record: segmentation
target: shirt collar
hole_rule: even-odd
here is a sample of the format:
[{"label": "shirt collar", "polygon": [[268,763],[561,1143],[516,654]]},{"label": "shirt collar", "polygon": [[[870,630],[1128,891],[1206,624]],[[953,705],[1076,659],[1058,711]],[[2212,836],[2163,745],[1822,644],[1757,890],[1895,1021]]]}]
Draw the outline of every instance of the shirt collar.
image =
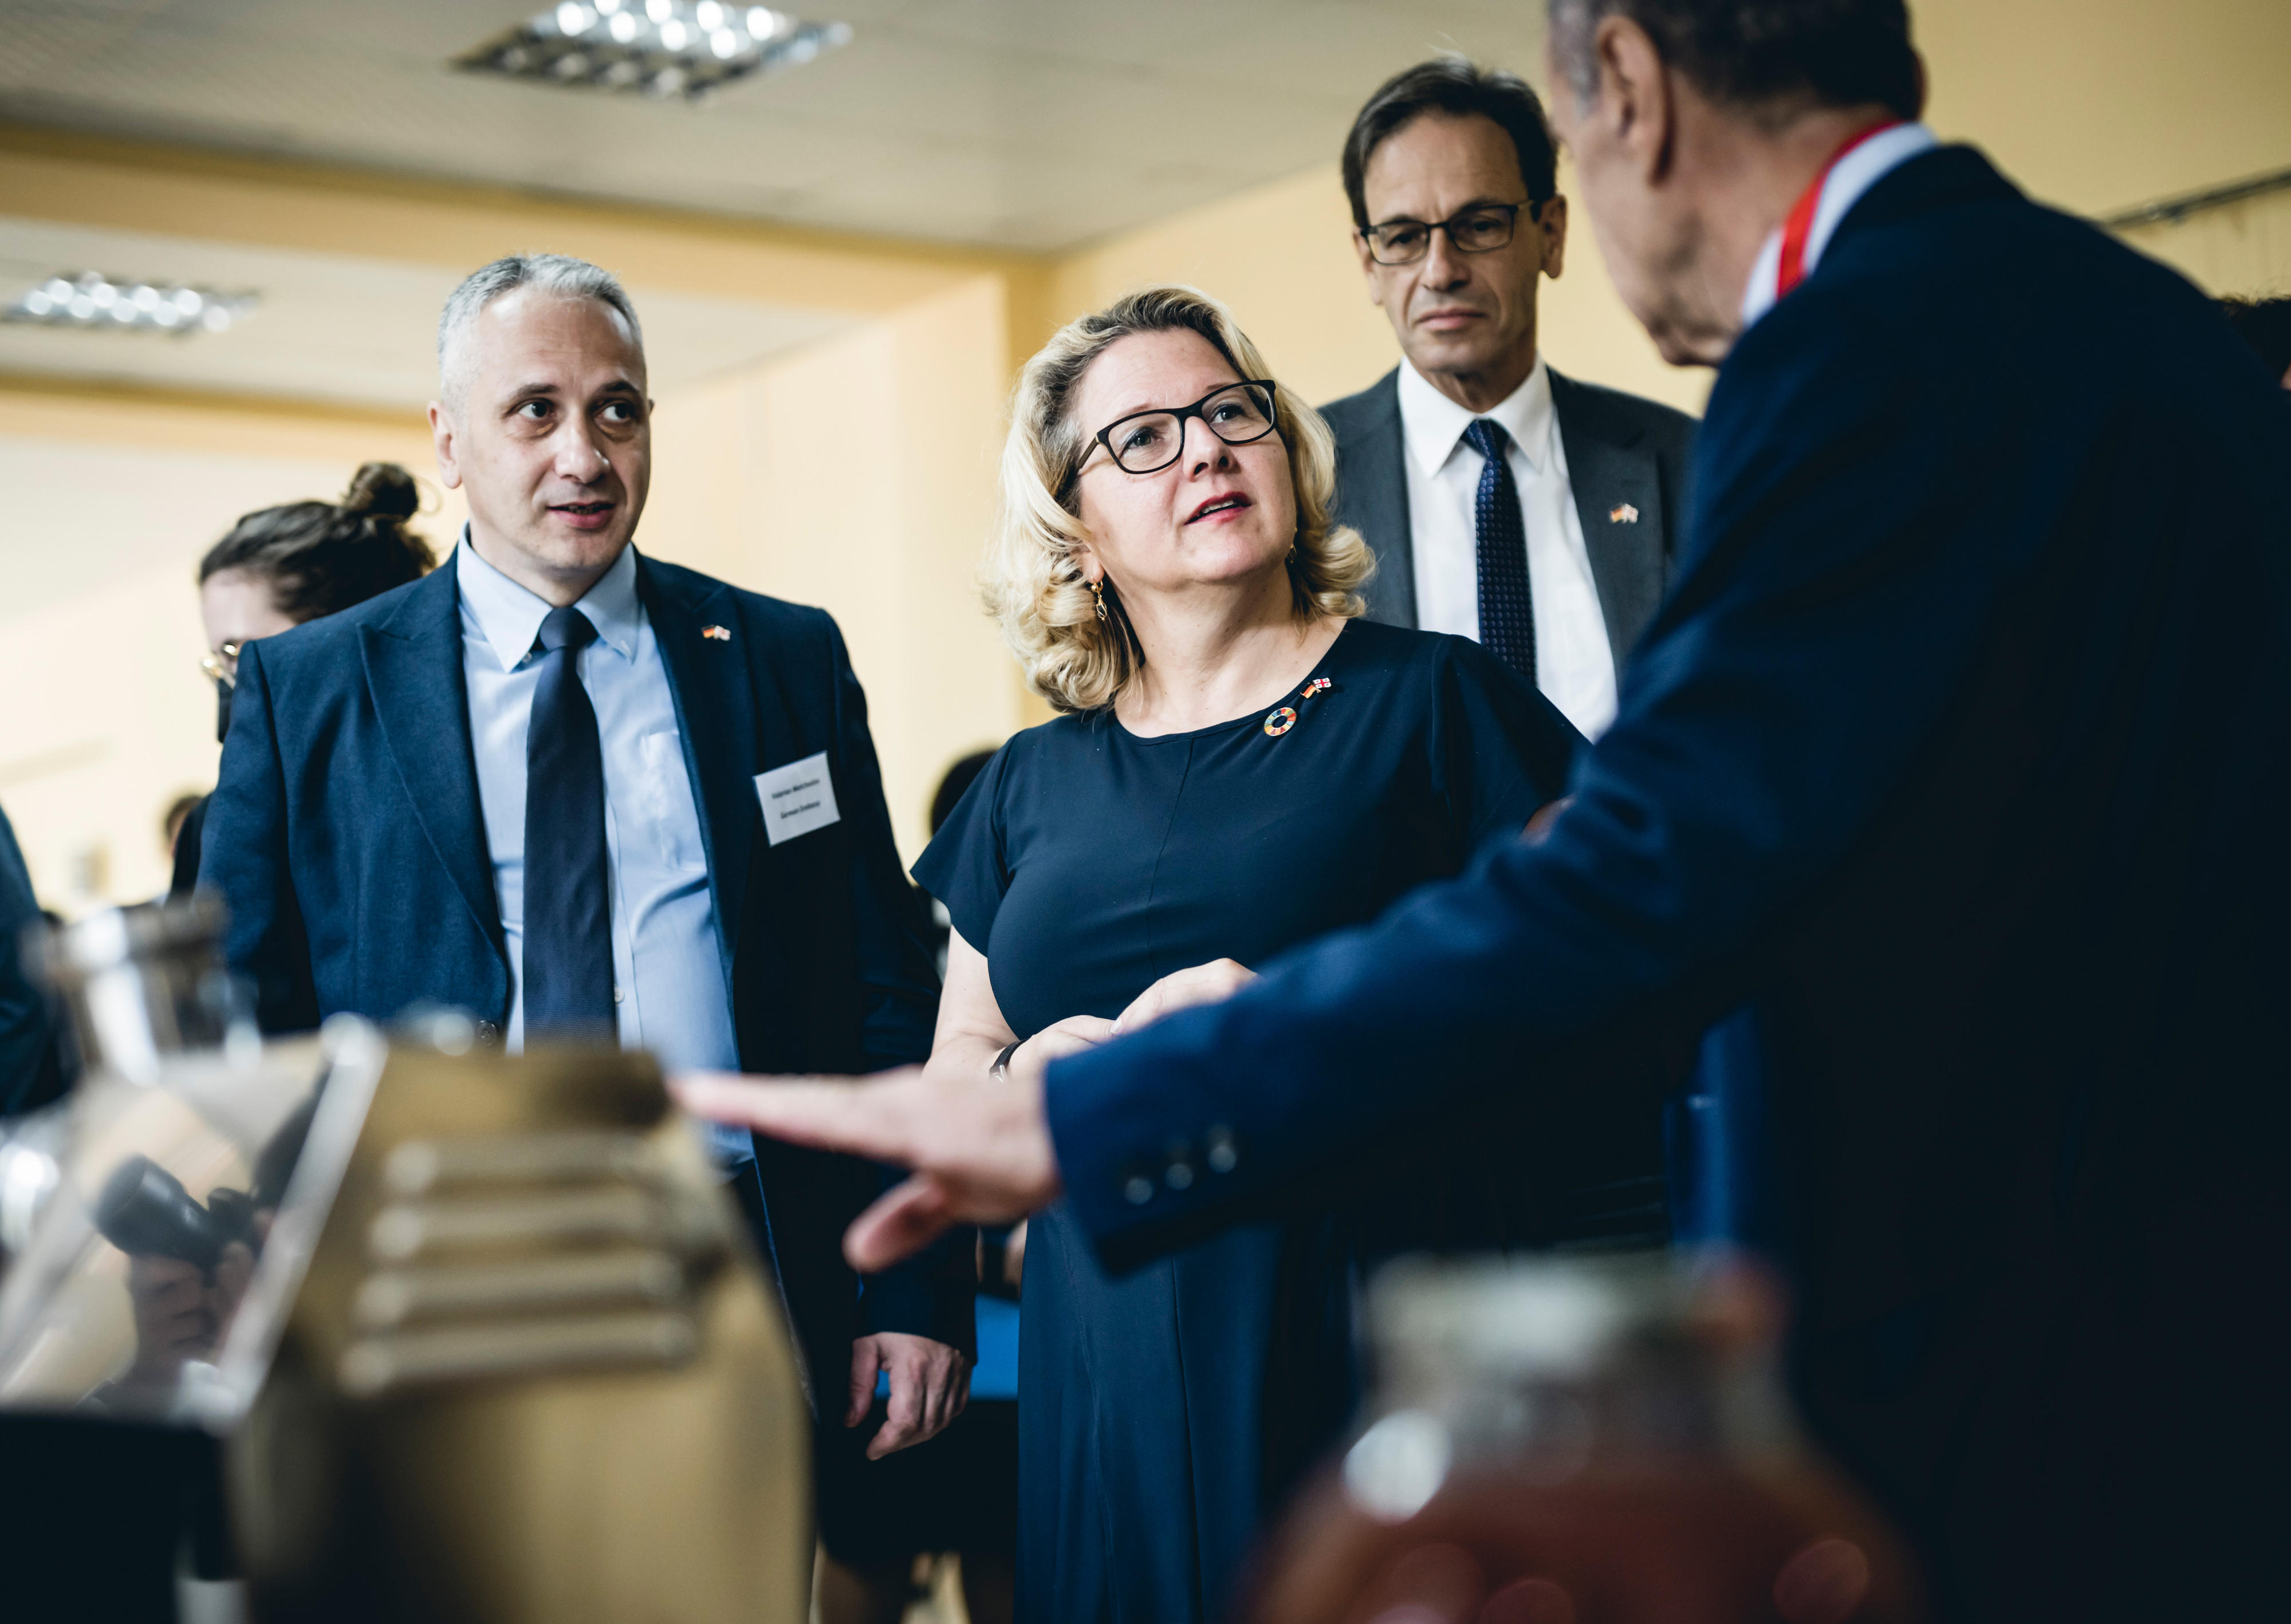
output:
[{"label": "shirt collar", "polygon": [[1403,436],[1411,456],[1426,478],[1436,474],[1454,452],[1469,424],[1479,416],[1499,422],[1538,473],[1545,469],[1555,418],[1548,373],[1539,353],[1529,376],[1509,397],[1484,413],[1473,413],[1442,393],[1403,358],[1400,371],[1398,391]]},{"label": "shirt collar", "polygon": [[[1891,128],[1861,142],[1837,162],[1823,180],[1822,189],[1808,234],[1802,273],[1811,277],[1825,248],[1851,207],[1883,177],[1910,158],[1939,145],[1938,139],[1924,124],[1912,122]],[[1769,235],[1750,275],[1742,306],[1742,327],[1745,331],[1777,302],[1782,241],[1782,230],[1779,227]]]},{"label": "shirt collar", "polygon": [[[463,608],[500,659],[503,671],[514,670],[528,656],[551,605],[483,559],[471,546],[466,524],[455,553],[457,583]],[[636,585],[636,549],[627,544],[607,571],[575,605],[595,627],[599,642],[633,663],[642,613]]]}]

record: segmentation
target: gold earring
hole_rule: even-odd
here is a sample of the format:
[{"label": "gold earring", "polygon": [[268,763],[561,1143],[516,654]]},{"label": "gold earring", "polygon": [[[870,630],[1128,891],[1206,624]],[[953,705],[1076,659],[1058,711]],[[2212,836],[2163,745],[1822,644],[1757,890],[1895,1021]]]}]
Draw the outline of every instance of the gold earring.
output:
[{"label": "gold earring", "polygon": [[1096,614],[1097,620],[1104,623],[1108,618],[1104,598],[1104,579],[1101,577],[1091,582],[1090,585],[1095,599]]}]

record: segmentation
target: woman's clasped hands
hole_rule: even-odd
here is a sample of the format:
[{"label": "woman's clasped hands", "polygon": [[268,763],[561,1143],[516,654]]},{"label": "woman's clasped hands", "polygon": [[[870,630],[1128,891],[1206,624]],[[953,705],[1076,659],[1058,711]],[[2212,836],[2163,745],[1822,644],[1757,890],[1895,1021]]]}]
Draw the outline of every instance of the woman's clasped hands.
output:
[{"label": "woman's clasped hands", "polygon": [[789,1142],[834,1150],[912,1169],[916,1174],[870,1206],[846,1234],[845,1256],[861,1272],[876,1272],[913,1253],[958,1223],[1011,1223],[1056,1200],[1061,1186],[1043,1105],[1044,1075],[1050,1063],[1129,1033],[1183,1009],[1222,1000],[1255,978],[1256,973],[1229,958],[1174,971],[1153,984],[1113,1020],[1088,1015],[1068,1016],[1020,1042],[999,1074],[986,1067],[901,1068],[864,1079],[813,1078],[758,1079],[709,1073],[684,1073],[671,1080],[671,1090],[684,1108],[696,1115],[748,1126]]}]

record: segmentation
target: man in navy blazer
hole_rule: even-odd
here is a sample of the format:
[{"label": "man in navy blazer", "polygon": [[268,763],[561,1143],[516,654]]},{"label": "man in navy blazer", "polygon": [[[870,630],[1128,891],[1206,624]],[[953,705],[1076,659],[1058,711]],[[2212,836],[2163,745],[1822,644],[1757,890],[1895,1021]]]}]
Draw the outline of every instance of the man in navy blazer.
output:
[{"label": "man in navy blazer", "polygon": [[879,1260],[954,1218],[1001,1218],[1059,1191],[1116,1268],[1349,1179],[1364,1184],[1411,1133],[1481,1132],[1499,1108],[1531,1132],[1580,1094],[1642,1075],[1599,1065],[1617,1049],[1750,1002],[1763,1039],[1771,1168],[1796,1304],[1789,1371],[1805,1416],[1911,1539],[1944,1616],[1986,1620],[2261,1617],[2281,1606],[2279,1489],[2291,1433],[2282,1352],[2291,1319],[2291,405],[2199,292],[2085,223],[2033,205],[1971,148],[1941,146],[1917,124],[1924,79],[1897,0],[1552,0],[1554,111],[1622,297],[1672,358],[1724,362],[1699,438],[1687,556],[1624,681],[1620,711],[1548,832],[1277,964],[1238,994],[996,1088],[913,1079],[784,1091],[703,1082],[687,1099],[800,1138],[896,1156],[924,1170],[854,1230],[850,1252]]},{"label": "man in navy blazer", "polygon": [[[229,905],[229,962],[256,980],[266,1029],[301,1030],[340,1010],[384,1021],[418,1004],[466,1009],[486,1036],[518,1045],[527,1025],[571,1027],[550,977],[595,993],[585,1015],[675,1065],[697,1053],[756,1069],[871,1071],[928,1056],[937,985],[894,846],[860,687],[831,618],[639,555],[631,541],[647,489],[650,438],[641,336],[624,292],[593,265],[537,255],[486,266],[457,291],[440,326],[441,401],[430,408],[446,483],[466,488],[472,519],[453,558],[425,578],[346,612],[244,647],[200,880]],[[824,1471],[859,1471],[830,1418],[864,1419],[883,1371],[892,1391],[870,1455],[921,1441],[953,1419],[967,1394],[973,1287],[965,1248],[858,1280],[839,1255],[841,1229],[883,1186],[871,1165],[738,1134],[714,1146],[755,1227],[800,1342],[822,1428]],[[585,885],[603,908],[582,919],[562,904]],[[543,755],[543,735],[563,724],[556,758]]]},{"label": "man in navy blazer", "polygon": [[[1662,404],[1570,379],[1547,366],[1539,351],[1539,285],[1564,270],[1569,212],[1556,188],[1556,153],[1539,98],[1519,76],[1448,56],[1419,64],[1388,79],[1363,106],[1346,139],[1341,168],[1354,221],[1353,242],[1371,299],[1387,313],[1404,359],[1369,389],[1322,408],[1338,442],[1338,519],[1361,531],[1379,563],[1365,591],[1370,619],[1473,637],[1508,660],[1588,737],[1596,738],[1614,717],[1618,674],[1657,608],[1675,566],[1695,421]],[[1488,458],[1470,442],[1484,421],[1504,434],[1508,479],[1499,489],[1488,482]],[[1531,637],[1505,636],[1503,607],[1486,600],[1513,588],[1527,593]],[[1490,547],[1523,548],[1523,573],[1491,568]],[[1517,530],[1481,522],[1498,502],[1516,510]]]}]

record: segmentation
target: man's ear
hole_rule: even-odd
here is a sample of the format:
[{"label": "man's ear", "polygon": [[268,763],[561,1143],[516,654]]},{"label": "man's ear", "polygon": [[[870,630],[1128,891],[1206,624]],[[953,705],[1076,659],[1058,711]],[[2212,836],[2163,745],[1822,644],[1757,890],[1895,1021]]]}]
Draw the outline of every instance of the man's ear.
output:
[{"label": "man's ear", "polygon": [[1383,290],[1378,276],[1378,266],[1371,254],[1364,234],[1356,229],[1352,234],[1351,241],[1359,261],[1371,303],[1379,307],[1384,304]]},{"label": "man's ear", "polygon": [[1541,229],[1543,244],[1540,268],[1543,274],[1555,280],[1564,273],[1568,221],[1567,203],[1564,196],[1555,193],[1541,205],[1537,221]]},{"label": "man's ear", "polygon": [[1671,76],[1652,38],[1640,25],[1628,18],[1611,14],[1601,20],[1595,35],[1592,52],[1599,72],[1601,92],[1590,110],[1593,118],[1607,125],[1610,136],[1634,158],[1646,181],[1657,181],[1669,167],[1676,116]]},{"label": "man's ear", "polygon": [[428,406],[428,415],[441,483],[447,489],[458,488],[462,482],[458,466],[458,428],[440,403],[433,401]]}]

